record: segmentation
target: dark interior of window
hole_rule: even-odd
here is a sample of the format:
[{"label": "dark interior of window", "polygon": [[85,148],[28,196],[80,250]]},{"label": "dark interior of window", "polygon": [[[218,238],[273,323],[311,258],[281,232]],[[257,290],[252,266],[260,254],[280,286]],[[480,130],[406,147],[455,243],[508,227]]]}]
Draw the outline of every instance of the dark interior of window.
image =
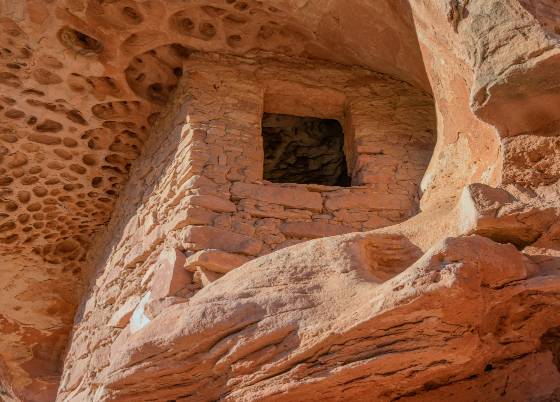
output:
[{"label": "dark interior of window", "polygon": [[262,130],[264,149],[264,179],[276,183],[288,183],[315,184],[347,187],[351,185],[351,180],[348,175],[346,160],[344,152],[344,133],[340,124],[337,120],[295,116],[289,115],[264,113],[262,123]]}]

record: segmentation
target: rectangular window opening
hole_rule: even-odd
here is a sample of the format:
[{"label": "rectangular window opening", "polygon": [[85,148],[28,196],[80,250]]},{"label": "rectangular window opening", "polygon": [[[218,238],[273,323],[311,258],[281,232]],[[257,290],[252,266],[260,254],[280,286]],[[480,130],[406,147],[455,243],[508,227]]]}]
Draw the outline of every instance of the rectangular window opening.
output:
[{"label": "rectangular window opening", "polygon": [[344,132],[338,120],[296,116],[281,114],[264,113],[262,121],[262,131],[264,151],[264,179],[276,183],[318,184],[322,185],[347,187],[351,186],[351,179],[348,174],[346,158],[344,152]]}]

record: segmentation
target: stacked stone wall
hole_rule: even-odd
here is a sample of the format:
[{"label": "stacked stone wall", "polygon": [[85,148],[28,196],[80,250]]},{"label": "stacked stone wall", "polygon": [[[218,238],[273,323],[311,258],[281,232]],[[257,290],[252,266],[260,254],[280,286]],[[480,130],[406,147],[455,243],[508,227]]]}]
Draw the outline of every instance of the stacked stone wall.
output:
[{"label": "stacked stone wall", "polygon": [[[59,400],[93,400],[86,392],[105,392],[95,387],[111,359],[111,344],[126,341],[130,333],[140,328],[170,304],[185,302],[201,287],[206,286],[248,260],[309,239],[377,228],[402,221],[417,212],[419,183],[428,164],[434,144],[435,125],[432,98],[408,85],[377,73],[316,63],[289,64],[212,56],[193,55],[184,65],[184,75],[171,103],[161,115],[144,153],[133,166],[130,182],[120,199],[106,234],[98,238],[91,256],[97,268],[90,292],[79,311],[60,389]],[[261,118],[265,112],[339,119],[345,130],[345,148],[353,185],[346,188],[306,184],[278,184],[264,181]]]}]

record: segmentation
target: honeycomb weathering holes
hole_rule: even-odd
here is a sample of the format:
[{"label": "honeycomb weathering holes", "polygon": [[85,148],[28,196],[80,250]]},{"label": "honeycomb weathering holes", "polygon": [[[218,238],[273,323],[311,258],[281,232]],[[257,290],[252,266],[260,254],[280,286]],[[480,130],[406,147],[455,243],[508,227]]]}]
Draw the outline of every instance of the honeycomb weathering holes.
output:
[{"label": "honeycomb weathering holes", "polygon": [[69,27],[62,27],[58,33],[58,37],[61,43],[66,47],[82,55],[91,55],[101,53],[103,49],[102,43],[96,39],[84,33]]},{"label": "honeycomb weathering holes", "polygon": [[135,25],[140,24],[143,20],[144,19],[142,15],[134,8],[127,6],[123,7],[121,14],[128,23]]},{"label": "honeycomb weathering holes", "polygon": [[129,86],[135,94],[157,105],[164,105],[169,99],[183,73],[183,60],[189,57],[191,50],[183,45],[176,43],[155,48],[134,57],[125,71],[126,80]]}]

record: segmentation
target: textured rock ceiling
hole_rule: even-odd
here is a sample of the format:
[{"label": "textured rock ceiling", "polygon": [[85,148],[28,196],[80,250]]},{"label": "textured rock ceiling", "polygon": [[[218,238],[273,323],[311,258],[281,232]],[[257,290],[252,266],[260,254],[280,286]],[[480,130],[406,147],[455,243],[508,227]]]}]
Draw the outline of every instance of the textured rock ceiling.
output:
[{"label": "textured rock ceiling", "polygon": [[12,301],[0,306],[0,375],[15,388],[27,388],[30,393],[52,392],[56,385],[61,354],[82,289],[86,253],[91,236],[107,222],[132,163],[140,153],[154,119],[169,97],[182,73],[182,62],[192,51],[221,52],[254,57],[263,52],[322,59],[345,64],[360,64],[377,71],[388,73],[425,89],[429,88],[407,2],[403,0],[366,1],[362,0],[205,1],[63,0],[1,0],[0,5],[0,189],[0,274],[4,298]]},{"label": "textured rock ceiling", "polygon": [[[2,68],[0,82],[4,89],[0,107],[2,111],[1,154],[2,216],[0,243],[10,245],[10,253],[18,246],[31,245],[48,261],[56,263],[81,259],[89,235],[106,222],[132,162],[140,153],[151,123],[174,89],[182,72],[182,61],[193,49],[241,54],[267,51],[296,56],[315,57],[351,64],[361,60],[369,67],[421,85],[426,85],[419,53],[404,2],[379,2],[367,7],[366,2],[352,1],[352,7],[341,1],[283,1],[271,6],[259,1],[169,1],[97,1],[7,2],[2,10]],[[66,269],[76,271],[80,268],[68,263]],[[362,35],[368,35],[373,41],[361,41]]]}]

